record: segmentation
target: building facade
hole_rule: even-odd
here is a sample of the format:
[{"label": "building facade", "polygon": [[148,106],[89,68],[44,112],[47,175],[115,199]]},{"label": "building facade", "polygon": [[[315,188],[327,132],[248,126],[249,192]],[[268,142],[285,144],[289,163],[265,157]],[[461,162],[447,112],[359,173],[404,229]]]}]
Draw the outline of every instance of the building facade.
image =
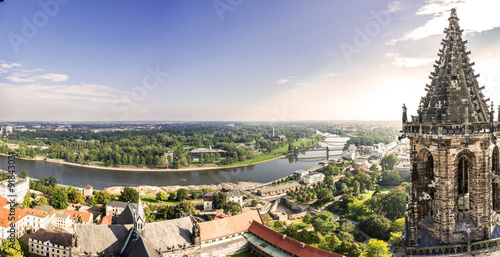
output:
[{"label": "building facade", "polygon": [[28,247],[29,245],[29,252],[40,256],[57,257],[69,257],[71,253],[71,249],[72,235],[69,233],[51,231],[40,229],[35,233],[29,236]]},{"label": "building facade", "polygon": [[[29,179],[28,177],[24,179],[20,178],[16,175],[15,174],[14,182],[9,182],[9,180],[5,180],[0,182],[0,196],[3,197],[8,198],[10,201],[14,198],[11,196],[15,196],[15,199],[16,203],[22,203],[29,189]],[[10,187],[9,188],[9,183],[11,183],[15,186]]]},{"label": "building facade", "polygon": [[470,61],[466,45],[467,41],[462,40],[462,32],[456,10],[452,9],[448,28],[445,29],[446,36],[442,43],[443,47],[439,52],[434,71],[431,75],[432,83],[426,87],[427,94],[420,102],[417,116],[412,116],[410,121],[403,105],[403,137],[410,139],[411,159],[411,198],[406,212],[405,253],[409,256],[438,255],[454,254],[452,256],[499,256],[490,252],[500,247],[500,227],[498,223],[500,215],[500,179],[499,150],[500,122],[494,120],[494,108],[483,95]]},{"label": "building facade", "polygon": [[303,180],[305,184],[312,184],[323,181],[325,177],[326,176],[322,173],[317,172],[315,173],[309,174],[305,176],[304,176]]}]

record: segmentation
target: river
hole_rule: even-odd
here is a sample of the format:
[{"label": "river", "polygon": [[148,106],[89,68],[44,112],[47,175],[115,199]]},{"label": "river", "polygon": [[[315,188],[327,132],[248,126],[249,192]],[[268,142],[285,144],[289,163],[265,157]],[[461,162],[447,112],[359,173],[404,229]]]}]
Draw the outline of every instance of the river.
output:
[{"label": "river", "polygon": [[[16,170],[19,174],[23,169],[27,171],[30,177],[37,178],[44,176],[55,176],[60,184],[82,187],[88,184],[92,185],[96,189],[100,189],[113,186],[141,186],[145,185],[154,186],[167,186],[178,185],[182,186],[193,185],[201,185],[218,184],[224,182],[231,182],[236,183],[240,181],[247,181],[264,183],[284,177],[291,174],[296,170],[309,168],[327,159],[326,151],[308,151],[300,153],[297,157],[289,157],[244,167],[232,168],[224,168],[209,170],[199,170],[164,172],[132,171],[122,170],[111,170],[83,167],[38,161],[16,159]],[[344,138],[331,135],[327,135],[326,140],[321,143],[321,146],[343,146],[349,138]],[[0,169],[7,170],[7,156],[0,156]],[[341,151],[330,151],[330,159],[339,157]]]}]

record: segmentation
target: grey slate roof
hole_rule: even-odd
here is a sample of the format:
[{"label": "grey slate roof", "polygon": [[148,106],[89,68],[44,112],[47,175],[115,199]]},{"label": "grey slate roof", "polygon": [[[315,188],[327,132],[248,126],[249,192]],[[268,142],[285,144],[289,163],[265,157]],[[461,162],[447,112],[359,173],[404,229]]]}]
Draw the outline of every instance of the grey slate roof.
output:
[{"label": "grey slate roof", "polygon": [[130,206],[132,205],[130,204],[125,207],[125,208],[121,213],[116,219],[113,223],[114,224],[133,224],[134,222],[134,215],[132,210]]},{"label": "grey slate roof", "polygon": [[129,231],[134,225],[109,225],[77,224],[75,234],[77,238],[77,245],[80,253],[100,253],[102,252],[109,255],[119,254],[126,241]]},{"label": "grey slate roof", "polygon": [[116,200],[113,200],[109,202],[105,205],[108,206],[118,208],[123,208],[123,209],[127,207],[128,204],[132,205],[132,210],[135,210],[137,208],[137,204],[135,203],[129,203]]},{"label": "grey slate roof", "polygon": [[[129,243],[125,249],[124,253],[127,252],[128,256],[144,256],[142,255],[130,255],[130,253],[146,249],[150,256],[158,256],[150,254],[152,250],[159,249],[165,250],[175,248],[179,249],[185,246],[193,245],[192,234],[194,224],[191,216],[182,218],[158,222],[146,223],[141,243],[135,240],[129,240]],[[125,243],[133,225],[120,225],[122,224],[109,225],[77,224],[76,227],[77,246],[80,253],[103,253],[111,255],[120,253]]]},{"label": "grey slate roof", "polygon": [[38,240],[44,242],[50,241],[53,244],[57,244],[55,245],[70,247],[71,245],[72,239],[72,235],[69,233],[63,232],[59,232],[42,229],[39,229],[38,231],[28,237],[34,240]]},{"label": "grey slate roof", "polygon": [[188,246],[194,244],[192,240],[192,233],[194,224],[191,217],[188,217],[151,223],[146,223],[143,237],[153,245],[156,249],[161,248],[164,250],[174,247],[176,248],[180,248],[184,245]]},{"label": "grey slate roof", "polygon": [[144,257],[161,257],[161,256],[149,242],[141,237],[137,237],[139,238],[131,238],[127,246],[121,256],[124,257],[135,257],[139,256]]}]

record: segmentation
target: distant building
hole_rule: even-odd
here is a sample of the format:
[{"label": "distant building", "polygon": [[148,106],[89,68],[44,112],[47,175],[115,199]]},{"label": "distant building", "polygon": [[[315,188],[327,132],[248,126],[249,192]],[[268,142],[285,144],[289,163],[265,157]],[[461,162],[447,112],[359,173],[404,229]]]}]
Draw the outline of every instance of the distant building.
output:
[{"label": "distant building", "polygon": [[303,180],[305,184],[315,184],[315,183],[323,181],[325,177],[326,176],[322,173],[316,172],[318,173],[314,173],[306,175]]},{"label": "distant building", "polygon": [[93,215],[91,212],[81,211],[77,211],[66,209],[65,208],[64,213],[70,214],[69,218],[72,222],[73,227],[76,224],[91,224],[93,221]]},{"label": "distant building", "polygon": [[238,190],[232,190],[226,193],[226,202],[235,202],[239,204],[243,207],[243,194]]},{"label": "distant building", "polygon": [[72,221],[70,218],[70,214],[64,212],[60,212],[55,214],[55,226],[61,228],[66,228],[71,226],[72,225]]},{"label": "distant building", "polygon": [[347,149],[342,152],[341,156],[343,159],[354,160],[356,155],[356,147],[354,144],[350,144]]},{"label": "distant building", "polygon": [[92,197],[93,193],[93,187],[90,185],[86,185],[83,189],[83,196],[88,198]]},{"label": "distant building", "polygon": [[204,211],[213,210],[213,204],[212,206],[213,201],[213,197],[214,193],[212,192],[206,192],[208,193],[204,193],[203,196],[204,208],[203,206]]},{"label": "distant building", "polygon": [[296,170],[298,171],[294,171],[293,175],[295,179],[301,179],[305,176],[309,174],[309,171],[305,170]]},{"label": "distant building", "polygon": [[368,166],[369,164],[367,160],[363,159],[360,159],[356,160],[356,161],[353,166],[354,169],[361,169],[368,170],[369,167]]},{"label": "distant building", "polygon": [[40,256],[63,257],[70,257],[71,251],[72,235],[69,233],[52,231],[41,229],[29,236],[29,252],[36,255]]},{"label": "distant building", "polygon": [[104,216],[112,216],[121,214],[122,211],[130,204],[132,208],[132,210],[135,210],[137,208],[137,204],[133,203],[128,203],[120,201],[114,200],[113,200],[107,203],[106,206],[106,215]]},{"label": "distant building", "polygon": [[5,129],[5,133],[12,133],[13,131],[13,127],[11,126],[6,126]]},{"label": "distant building", "polygon": [[12,150],[14,150],[19,149],[19,145],[17,144],[7,144],[7,147]]},{"label": "distant building", "polygon": [[[29,189],[29,179],[28,177],[23,179],[16,175],[15,174],[15,178],[12,181],[14,182],[9,182],[9,179],[0,182],[0,196],[7,198],[8,200],[12,200],[13,196],[15,196],[15,202],[18,203],[22,203]],[[9,184],[13,184],[14,186],[9,187]]]},{"label": "distant building", "polygon": [[209,148],[205,148],[195,149],[189,152],[188,154],[192,156],[194,158],[198,158],[203,155],[208,154],[213,154],[218,153],[221,157],[225,158],[227,155],[226,151],[220,149],[212,148],[210,145]]},{"label": "distant building", "polygon": [[25,222],[27,232],[35,232],[41,229],[51,229],[55,224],[55,215],[56,213],[54,208],[48,205],[41,206],[36,206],[33,208],[24,208],[26,213]]},{"label": "distant building", "polygon": [[411,165],[410,162],[402,162],[395,166],[394,165],[394,170],[398,172],[401,178],[408,176],[408,172],[409,173],[411,169]]},{"label": "distant building", "polygon": [[286,136],[284,135],[275,135],[274,126],[272,130],[271,141],[276,142],[282,142],[287,140]]},{"label": "distant building", "polygon": [[297,182],[290,182],[292,183],[283,184],[269,187],[258,190],[258,193],[262,196],[266,196],[278,194],[285,193],[296,188],[300,186],[301,185]]},{"label": "distant building", "polygon": [[372,148],[371,155],[373,158],[381,158],[384,156],[385,152],[382,150],[377,148],[374,148],[373,150]]}]

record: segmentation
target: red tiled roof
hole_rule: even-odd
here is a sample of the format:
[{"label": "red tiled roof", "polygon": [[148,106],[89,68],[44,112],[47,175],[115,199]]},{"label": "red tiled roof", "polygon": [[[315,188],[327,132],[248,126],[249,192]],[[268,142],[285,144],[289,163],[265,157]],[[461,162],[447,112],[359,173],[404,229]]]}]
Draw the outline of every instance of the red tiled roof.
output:
[{"label": "red tiled roof", "polygon": [[102,218],[99,224],[102,225],[111,225],[112,223],[112,216],[106,216]]},{"label": "red tiled roof", "polygon": [[88,184],[88,185],[85,186],[84,189],[92,189],[93,187],[92,186]]},{"label": "red tiled roof", "polygon": [[73,210],[65,209],[64,212],[70,214],[70,219],[73,220],[75,216],[77,217],[81,216],[81,217],[84,222],[90,222],[91,214],[90,212],[75,211]]},{"label": "red tiled roof", "polygon": [[343,255],[338,254],[317,248],[288,237],[258,222],[253,222],[249,229],[250,232],[255,235],[276,247],[294,255],[302,257],[342,257]]},{"label": "red tiled roof", "polygon": [[200,227],[200,236],[202,241],[210,240],[227,236],[247,231],[250,226],[252,222],[263,223],[258,210],[252,211],[237,215],[222,219],[204,222],[199,223]]}]

